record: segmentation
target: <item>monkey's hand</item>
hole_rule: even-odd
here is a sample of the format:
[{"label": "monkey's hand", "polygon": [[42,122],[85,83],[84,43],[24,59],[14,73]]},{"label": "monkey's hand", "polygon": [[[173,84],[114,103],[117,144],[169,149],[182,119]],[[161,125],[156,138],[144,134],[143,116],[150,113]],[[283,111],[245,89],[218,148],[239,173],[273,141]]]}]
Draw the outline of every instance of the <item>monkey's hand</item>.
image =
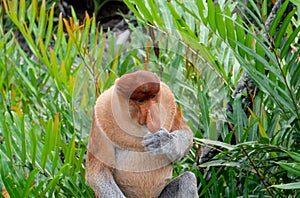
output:
[{"label": "monkey's hand", "polygon": [[154,154],[164,154],[173,162],[178,160],[183,156],[190,145],[190,139],[191,139],[186,131],[182,130],[177,130],[171,133],[166,130],[165,128],[161,128],[160,130],[155,133],[150,134],[145,136],[143,142],[143,144],[146,148],[149,153]]}]

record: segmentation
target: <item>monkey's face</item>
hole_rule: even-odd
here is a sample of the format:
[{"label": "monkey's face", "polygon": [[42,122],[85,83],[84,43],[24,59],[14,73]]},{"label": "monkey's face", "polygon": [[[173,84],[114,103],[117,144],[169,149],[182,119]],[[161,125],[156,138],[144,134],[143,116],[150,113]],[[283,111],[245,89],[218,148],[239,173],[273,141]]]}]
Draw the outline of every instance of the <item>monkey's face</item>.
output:
[{"label": "monkey's face", "polygon": [[132,119],[139,124],[143,126],[146,126],[150,132],[155,132],[159,130],[161,126],[159,106],[159,93],[152,93],[154,94],[145,95],[147,96],[136,100],[134,99],[130,99],[129,105],[130,109],[130,114]]},{"label": "monkey's face", "polygon": [[160,117],[159,107],[160,89],[160,82],[157,76],[151,72],[143,71],[139,71],[131,74],[127,74],[123,76],[117,81],[116,85],[119,92],[125,97],[127,101],[123,101],[129,103],[129,110],[132,121],[140,125],[147,127],[150,132],[155,132],[159,130],[161,126]]}]

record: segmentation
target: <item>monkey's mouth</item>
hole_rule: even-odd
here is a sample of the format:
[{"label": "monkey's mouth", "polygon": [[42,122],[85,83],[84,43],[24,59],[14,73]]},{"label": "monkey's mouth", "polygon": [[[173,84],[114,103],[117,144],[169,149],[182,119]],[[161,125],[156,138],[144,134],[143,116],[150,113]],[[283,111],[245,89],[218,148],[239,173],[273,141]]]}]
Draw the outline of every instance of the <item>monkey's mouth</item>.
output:
[{"label": "monkey's mouth", "polygon": [[147,135],[153,133],[155,132],[150,131],[148,127],[146,125],[142,125],[142,129],[144,133],[144,135]]},{"label": "monkey's mouth", "polygon": [[161,128],[160,123],[156,124],[158,123],[150,123],[152,124],[145,125],[149,131],[149,132],[154,133],[156,132]]},{"label": "monkey's mouth", "polygon": [[140,124],[139,122],[139,125],[141,125],[143,129],[144,130],[150,133],[154,133],[158,131],[161,127],[160,124],[157,124],[153,125],[148,123],[148,126],[145,122],[145,124]]}]

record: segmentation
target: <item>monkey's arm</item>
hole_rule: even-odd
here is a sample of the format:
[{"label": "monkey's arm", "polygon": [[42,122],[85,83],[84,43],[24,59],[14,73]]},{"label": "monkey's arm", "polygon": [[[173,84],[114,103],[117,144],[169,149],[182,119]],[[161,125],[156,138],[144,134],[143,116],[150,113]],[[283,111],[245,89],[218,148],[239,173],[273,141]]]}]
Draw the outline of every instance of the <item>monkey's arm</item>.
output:
[{"label": "monkey's arm", "polygon": [[89,163],[87,174],[87,181],[88,183],[93,189],[98,196],[102,198],[109,198],[113,197],[120,198],[125,198],[124,194],[121,191],[114,180],[110,168],[106,167],[103,163],[96,159],[92,154],[88,153],[88,157]]},{"label": "monkey's arm", "polygon": [[188,151],[192,144],[193,134],[192,132],[182,118],[181,113],[178,109],[176,116],[175,115],[174,125],[171,130],[171,132],[170,132],[164,128],[161,128],[158,132],[151,134],[145,136],[144,139],[143,143],[147,150],[149,152],[153,154],[166,154],[167,157],[173,162],[178,160],[185,155],[186,152]]},{"label": "monkey's arm", "polygon": [[86,179],[88,183],[99,197],[104,198],[109,198],[113,197],[120,198],[125,198],[124,194],[120,190],[115,181],[112,174],[112,167],[114,167],[114,158],[115,154],[113,145],[111,143],[99,128],[96,123],[95,119],[93,119],[92,127],[89,142],[87,155],[86,172]]}]

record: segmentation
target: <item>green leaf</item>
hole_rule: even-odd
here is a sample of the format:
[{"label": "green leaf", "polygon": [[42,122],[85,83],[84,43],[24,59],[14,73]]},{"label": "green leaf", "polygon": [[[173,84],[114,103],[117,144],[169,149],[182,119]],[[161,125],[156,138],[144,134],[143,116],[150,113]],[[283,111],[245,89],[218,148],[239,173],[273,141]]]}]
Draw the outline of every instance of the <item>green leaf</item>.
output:
[{"label": "green leaf", "polygon": [[194,19],[200,20],[200,18],[193,12],[194,11],[186,7],[184,3],[182,1],[176,0],[175,0],[178,5],[186,12],[191,15]]},{"label": "green leaf", "polygon": [[215,33],[216,27],[216,23],[215,16],[216,16],[215,12],[215,8],[214,4],[212,0],[207,0],[208,10],[208,21],[210,26],[213,32],[214,31]]},{"label": "green leaf", "polygon": [[175,24],[177,30],[181,33],[184,38],[184,36],[191,37],[193,39],[197,39],[193,32],[190,28],[177,12],[174,8],[172,4],[171,3],[167,3],[168,7],[173,17],[173,20]]},{"label": "green leaf", "polygon": [[218,126],[217,128],[218,123],[211,121],[210,122],[209,129],[209,133],[207,135],[208,138],[213,140],[217,140],[219,135],[218,130]]},{"label": "green leaf", "polygon": [[37,35],[43,38],[44,38],[45,31],[46,21],[46,4],[45,0],[42,0],[42,4],[41,4],[39,16],[38,28],[38,32],[39,34]]},{"label": "green leaf", "polygon": [[[260,32],[265,30],[264,22],[261,21],[263,20],[259,12],[258,15],[256,11],[255,13],[248,7],[246,7],[243,5],[244,8],[250,16],[251,17],[245,17],[244,19],[248,21],[248,22],[256,32]],[[255,5],[254,4],[256,10],[257,9],[259,8]],[[254,20],[255,22],[251,21]]]},{"label": "green leaf", "polygon": [[27,13],[28,14],[29,22],[29,32],[31,33],[35,24],[37,9],[37,0],[32,0],[31,6],[30,7]]},{"label": "green leaf", "polygon": [[5,152],[7,156],[10,160],[12,162],[13,160],[12,155],[12,151],[11,138],[12,136],[9,129],[7,127],[6,123],[6,119],[9,118],[8,112],[7,114],[3,116],[2,124],[4,137],[5,138],[5,142],[6,152]]},{"label": "green leaf", "polygon": [[203,1],[195,0],[197,5],[198,11],[200,17],[204,23],[205,24],[207,24],[207,20],[204,16],[204,13],[205,7],[203,3]]},{"label": "green leaf", "polygon": [[228,150],[230,150],[234,149],[234,146],[223,142],[212,140],[208,139],[204,139],[194,138],[195,140],[200,142],[204,144],[216,146],[219,146]]},{"label": "green leaf", "polygon": [[290,36],[288,36],[288,39],[284,44],[280,52],[280,58],[283,59],[288,51],[290,47],[290,46],[295,39],[298,35],[300,31],[300,26],[296,28]]},{"label": "green leaf", "polygon": [[[256,53],[261,57],[265,57],[265,52],[263,48],[261,46],[259,42],[256,42]],[[263,64],[259,61],[256,61],[255,65],[256,69],[262,73],[265,73],[265,69]],[[262,40],[262,36],[260,35],[258,35],[258,39],[261,40]]]},{"label": "green leaf", "polygon": [[[282,82],[284,82],[284,80],[281,74],[277,71],[275,67],[270,65],[268,61],[264,58],[266,57],[262,57],[257,54],[256,51],[250,48],[249,48],[243,44],[238,42],[236,42],[236,43],[240,49],[244,51],[246,53],[250,55],[248,56],[254,57],[256,61],[258,61],[268,69],[274,73],[278,79],[279,80]],[[264,51],[271,60],[276,60],[276,57],[272,53],[259,39],[255,38],[260,45],[262,47]],[[252,72],[257,72],[257,70],[256,70]],[[244,66],[249,66],[247,65],[246,65]],[[244,59],[243,60],[244,62]],[[252,68],[251,69],[252,71]]]},{"label": "green leaf", "polygon": [[277,162],[277,164],[278,164],[284,169],[288,171],[288,172],[293,174],[297,176],[300,176],[300,164],[298,163],[289,163],[281,162]]},{"label": "green leaf", "polygon": [[[297,114],[294,108],[291,98],[289,96],[288,98],[289,94],[286,90],[282,90],[282,88],[278,87],[274,82],[269,80],[265,75],[261,73],[256,70],[254,70],[252,66],[247,64],[243,58],[239,56],[235,57],[240,61],[240,63],[244,65],[248,75],[257,85],[262,91],[266,93],[271,95],[271,96],[275,102],[282,111],[284,116],[285,116],[287,110],[296,116],[297,116]],[[283,94],[278,94],[278,92],[282,93]],[[245,48],[243,48],[247,50],[249,49]],[[283,78],[281,77],[280,81]],[[271,67],[268,68],[272,69]]]},{"label": "green leaf", "polygon": [[272,185],[271,187],[282,189],[289,190],[300,189],[300,182],[296,182],[292,183],[282,184]]},{"label": "green leaf", "polygon": [[31,186],[36,182],[32,181],[36,178],[35,177],[39,172],[39,170],[38,169],[34,169],[33,172],[32,170],[26,180],[26,185],[23,190],[24,190],[24,194],[23,197],[29,197],[30,193],[32,189]]},{"label": "green leaf", "polygon": [[26,147],[27,137],[26,139],[25,123],[24,116],[20,117],[22,118],[17,118],[20,119],[20,124],[21,126],[19,127],[21,131],[22,145],[22,154],[21,156],[23,163],[26,163],[27,148]]},{"label": "green leaf", "polygon": [[202,89],[201,91],[200,85],[199,83],[198,87],[198,91],[200,104],[201,117],[201,121],[203,125],[203,127],[205,131],[205,132],[209,132],[210,121],[209,116],[209,109],[205,93],[204,93]]},{"label": "green leaf", "polygon": [[234,100],[233,107],[233,116],[234,120],[235,128],[236,137],[238,142],[241,142],[243,135],[244,128],[243,125],[244,121],[243,123],[244,115],[243,117],[244,112],[242,108],[242,105],[241,94],[237,94]]},{"label": "green leaf", "polygon": [[62,14],[63,13],[60,13],[58,19],[58,24],[55,43],[54,47],[54,51],[57,52],[58,52],[58,51],[61,46],[62,42],[63,38],[64,40],[65,38],[63,30]]},{"label": "green leaf", "polygon": [[50,152],[50,145],[52,129],[52,119],[49,119],[47,125],[45,137],[44,142],[44,147],[42,153],[41,159],[41,163],[42,169],[45,169],[47,159]]},{"label": "green leaf", "polygon": [[50,70],[51,66],[48,56],[47,49],[44,44],[42,37],[39,36],[38,38],[39,42],[40,49],[42,56],[41,60],[42,60],[45,65],[46,65],[49,70]]},{"label": "green leaf", "polygon": [[[247,33],[246,35],[245,44],[244,42],[245,46],[246,46],[251,49],[253,48],[252,45],[252,41],[254,40],[251,34]],[[248,53],[246,53],[248,59],[251,60],[252,58],[252,56]]]},{"label": "green leaf", "polygon": [[124,2],[127,6],[134,14],[135,16],[142,20],[144,20],[144,19],[137,9],[135,7],[130,1],[131,0],[124,0]]},{"label": "green leaf", "polygon": [[[258,18],[261,18],[261,15],[260,8],[257,6],[256,1],[252,0],[249,0],[249,2],[251,5],[254,11],[253,15],[256,16],[258,16]],[[260,21],[255,21],[258,22]]]},{"label": "green leaf", "polygon": [[[21,197],[21,195],[22,195],[18,189],[15,189],[15,185],[16,186],[11,179],[12,178],[7,178],[5,177],[9,177],[6,172],[5,174],[1,168],[0,170],[2,170],[1,173],[1,178],[4,185],[7,191],[11,198],[12,197]],[[2,168],[4,165],[3,160],[0,160],[1,166]]]},{"label": "green leaf", "polygon": [[[260,121],[258,121],[259,132],[263,138],[269,138],[265,130]],[[251,115],[254,119],[258,119],[254,112],[249,108],[248,109]]]},{"label": "green leaf", "polygon": [[300,1],[296,0],[290,0],[293,4],[299,7],[300,7]]},{"label": "green leaf", "polygon": [[275,42],[275,47],[278,48],[283,39],[283,37],[287,30],[287,28],[291,21],[291,19],[295,13],[296,11],[296,9],[295,9],[289,13],[285,18],[277,34],[276,33]]},{"label": "green leaf", "polygon": [[266,18],[267,16],[267,8],[268,8],[267,4],[268,0],[263,0],[262,9],[261,8],[262,17]]},{"label": "green leaf", "polygon": [[157,26],[162,28],[163,27],[164,27],[162,18],[159,16],[161,15],[159,10],[156,6],[153,0],[148,0],[148,3],[151,10],[151,12],[153,16],[154,21]]},{"label": "green leaf", "polygon": [[40,196],[43,197],[45,197],[46,192],[48,195],[48,192],[51,197],[52,197],[53,192],[56,185],[56,184],[60,178],[61,174],[60,176],[60,172],[59,174],[54,176],[44,190],[42,191]]},{"label": "green leaf", "polygon": [[141,19],[149,21],[153,26],[154,22],[153,18],[151,14],[145,5],[146,4],[142,1],[136,0],[134,2],[137,7],[139,11],[144,17]]},{"label": "green leaf", "polygon": [[[236,28],[237,41],[241,43],[242,44],[244,44],[245,40],[244,36],[245,34],[243,24],[242,18],[238,15],[237,16],[235,28]],[[244,57],[245,53],[243,49],[239,47],[238,46],[238,50],[241,56]]]},{"label": "green leaf", "polygon": [[53,3],[51,8],[50,11],[49,17],[47,21],[48,27],[47,25],[47,29],[45,41],[45,46],[47,49],[50,43],[50,41],[52,37],[53,31],[52,33],[53,27],[54,17],[54,13],[55,3]]},{"label": "green leaf", "polygon": [[223,14],[221,10],[221,8],[219,4],[216,4],[215,12],[216,16],[215,14],[216,26],[218,31],[221,37],[225,40],[226,40],[226,30],[223,18]]},{"label": "green leaf", "polygon": [[173,17],[173,20],[175,24],[176,28],[180,33],[182,37],[182,39],[202,56],[204,60],[206,60],[209,66],[216,69],[219,73],[219,68],[210,52],[208,50],[204,45],[200,44],[199,43],[199,38],[195,36],[195,35],[193,32],[182,19],[178,14],[174,8],[169,2],[168,4],[167,4]]},{"label": "green leaf", "polygon": [[47,184],[49,181],[49,184],[52,179],[52,176],[51,178],[49,177],[46,178],[38,183],[38,184],[35,188],[33,194],[37,195],[36,196],[36,197],[40,197],[41,193],[43,189]]},{"label": "green leaf", "polygon": [[225,24],[227,32],[227,38],[230,45],[234,50],[236,46],[235,39],[236,41],[236,35],[234,29],[235,29],[234,27],[234,23],[232,17],[231,12],[229,7],[226,7],[225,10],[226,17],[225,18]]},{"label": "green leaf", "polygon": [[84,54],[86,49],[84,45],[86,44],[84,43],[89,43],[89,41],[88,34],[91,29],[90,27],[91,25],[91,18],[88,17],[88,15],[86,15],[85,20],[85,22],[83,26],[82,27],[83,31],[82,32],[81,31],[82,35],[80,38],[79,45],[78,43],[79,53]]},{"label": "green leaf", "polygon": [[71,17],[72,15],[71,19],[74,21],[75,25],[77,25],[78,27],[79,23],[79,22],[75,11],[73,6],[71,6]]},{"label": "green leaf", "polygon": [[300,154],[296,152],[291,151],[287,151],[287,153],[290,157],[299,162],[300,162]]},{"label": "green leaf", "polygon": [[73,164],[75,153],[75,140],[76,136],[75,132],[72,136],[72,139],[71,139],[67,149],[67,151],[65,155],[66,155],[66,162],[70,164]]},{"label": "green leaf", "polygon": [[[292,85],[296,87],[300,85],[299,84],[300,78],[299,79],[300,73],[300,63],[298,60],[298,63],[296,62],[293,70],[291,72],[292,77],[290,82],[291,84]],[[298,49],[298,53],[295,53],[294,57],[299,57],[295,54],[300,54],[300,52]],[[298,90],[298,94],[300,93]]]},{"label": "green leaf", "polygon": [[275,17],[270,27],[270,30],[269,31],[271,36],[273,36],[276,32],[276,30],[281,18],[283,15],[288,5],[289,1],[290,0],[286,0],[282,5],[275,16]]},{"label": "green leaf", "polygon": [[21,70],[17,65],[14,65],[14,70],[19,74],[21,78],[24,82],[24,83],[27,87],[29,91],[30,90],[34,95],[38,96],[37,91],[30,81],[24,74]]},{"label": "green leaf", "polygon": [[19,14],[18,12],[19,16],[19,21],[22,25],[23,24],[25,20],[25,16],[26,6],[25,0],[20,0],[19,3]]},{"label": "green leaf", "polygon": [[95,50],[93,50],[93,54],[91,55],[95,56],[95,52],[97,48],[98,47],[94,47],[97,45],[98,38],[99,34],[98,36],[98,31],[96,27],[96,18],[95,20],[96,16],[95,18],[94,14],[90,22],[91,24],[90,31],[88,32],[90,36],[89,38],[90,42],[90,48]]},{"label": "green leaf", "polygon": [[200,165],[200,167],[204,168],[205,167],[209,167],[214,166],[218,167],[223,166],[238,167],[240,167],[240,163],[234,162],[230,162],[223,160],[214,160],[207,162]]},{"label": "green leaf", "polygon": [[[14,9],[12,3],[9,1],[3,1],[4,8],[8,16],[9,16],[13,23],[15,23],[18,28],[21,29],[22,27],[19,22],[16,11],[16,9]],[[16,6],[17,6],[17,4],[13,4]]]},{"label": "green leaf", "polygon": [[34,129],[30,129],[32,130],[29,130],[30,144],[31,145],[30,148],[30,153],[32,166],[34,167],[36,162],[36,158],[37,144],[37,140],[36,135]]}]

